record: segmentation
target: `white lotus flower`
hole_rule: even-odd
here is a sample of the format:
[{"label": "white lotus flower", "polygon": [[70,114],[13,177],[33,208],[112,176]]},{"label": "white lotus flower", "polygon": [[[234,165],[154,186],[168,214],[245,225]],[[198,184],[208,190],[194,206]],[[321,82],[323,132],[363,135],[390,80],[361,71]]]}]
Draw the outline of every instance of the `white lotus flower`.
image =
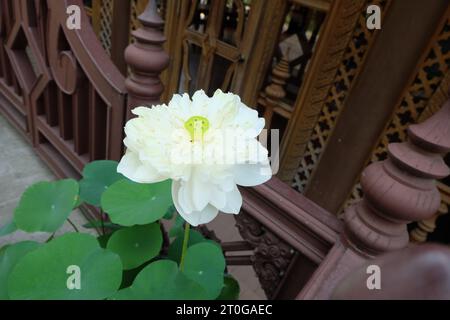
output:
[{"label": "white lotus flower", "polygon": [[137,117],[126,122],[124,143],[127,149],[118,166],[118,171],[131,180],[141,183],[152,183],[172,179],[172,197],[177,211],[187,222],[194,226],[210,222],[217,216],[218,212],[238,214],[242,204],[242,197],[236,185],[253,186],[261,184],[269,180],[272,174],[269,163],[267,149],[261,145],[257,138],[264,126],[264,119],[258,117],[258,113],[241,102],[239,96],[217,90],[211,98],[201,90],[193,94],[192,101],[187,94],[174,95],[168,106],[158,105],[151,108],[139,107],[132,111]]}]

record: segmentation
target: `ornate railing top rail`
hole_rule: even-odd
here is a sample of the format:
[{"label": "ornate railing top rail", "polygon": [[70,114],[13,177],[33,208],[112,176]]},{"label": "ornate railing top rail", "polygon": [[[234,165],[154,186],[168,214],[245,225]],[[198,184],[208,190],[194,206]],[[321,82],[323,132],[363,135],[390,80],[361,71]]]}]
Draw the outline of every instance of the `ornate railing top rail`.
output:
[{"label": "ornate railing top rail", "polygon": [[[103,50],[88,22],[86,14],[81,12],[82,30],[69,30],[66,24],[66,8],[71,5],[84,6],[81,0],[14,1],[2,0],[0,4],[0,39],[5,45],[0,48],[0,109],[32,142],[38,153],[59,176],[79,176],[86,162],[98,159],[119,159],[123,152],[123,126],[131,108],[139,104],[154,104],[163,90],[158,74],[167,66],[169,59],[162,49],[164,38],[161,28],[163,23],[156,13],[156,7],[152,1],[140,18],[142,27],[133,33],[137,41],[128,47],[126,60],[131,70],[130,76],[126,80]],[[441,156],[450,150],[450,102],[446,102],[442,110],[422,124],[411,126],[409,142],[390,145],[388,161],[372,164],[363,173],[362,186],[366,196],[362,201],[347,210],[344,223],[275,178],[260,187],[241,189],[244,200],[242,213],[236,216],[238,230],[248,243],[223,246],[229,248],[254,249],[249,260],[254,267],[262,285],[269,298],[329,298],[334,287],[342,277],[366,260],[384,252],[401,249],[408,245],[407,222],[428,217],[436,212],[439,206],[439,196],[434,179],[446,176],[449,172]]]}]

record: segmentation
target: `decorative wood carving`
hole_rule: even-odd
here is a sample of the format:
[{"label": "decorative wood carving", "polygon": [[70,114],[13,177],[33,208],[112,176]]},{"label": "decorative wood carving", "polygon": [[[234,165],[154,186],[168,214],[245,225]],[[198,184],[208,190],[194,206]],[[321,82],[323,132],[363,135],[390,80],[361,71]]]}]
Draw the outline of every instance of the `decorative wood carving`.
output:
[{"label": "decorative wood carving", "polygon": [[440,204],[439,192],[436,186],[435,180],[448,175],[450,171],[441,157],[450,150],[450,99],[440,111],[423,123],[409,127],[409,142],[389,144],[389,156],[387,160],[370,165],[363,173],[362,186],[365,195],[363,199],[346,210],[344,217],[344,231],[339,242],[334,245],[329,259],[324,260],[297,297],[299,299],[328,299],[338,283],[368,259],[371,259],[382,253],[402,249],[408,245],[408,235],[406,225],[409,221],[426,219],[434,215]]},{"label": "decorative wood carving", "polygon": [[245,72],[241,78],[240,86],[241,88],[239,92],[242,100],[250,106],[255,106],[258,100],[260,91],[263,86],[267,71],[271,66],[272,59],[279,36],[279,32],[285,20],[285,14],[289,3],[285,0],[273,0],[271,1],[257,1],[262,7],[258,13],[253,6],[251,11],[260,16],[255,23],[255,29],[253,34],[257,34],[258,38],[251,49],[246,55],[248,59]]},{"label": "decorative wood carving", "polygon": [[406,224],[411,221],[418,221],[431,218],[437,211],[440,205],[440,194],[435,183],[435,179],[440,179],[449,175],[450,171],[443,160],[442,155],[450,151],[450,99],[440,111],[423,123],[409,127],[409,142],[393,143],[388,146],[388,159],[382,162],[373,163],[362,172],[361,184],[364,194],[363,200],[347,209],[345,213],[345,233],[351,243],[359,250],[369,255],[376,255],[383,252],[396,250],[406,247],[408,243],[408,236]]},{"label": "decorative wood carving", "polygon": [[[391,21],[395,30],[387,32],[398,45],[396,52],[400,49],[404,50],[405,45],[397,39],[405,30],[414,35],[406,45],[410,46],[415,41],[422,39],[418,45],[407,50],[408,54],[403,54],[409,58],[415,53],[416,57],[406,70],[408,77],[407,82],[402,82],[401,92],[394,96],[394,100],[390,103],[384,102],[386,110],[379,121],[373,114],[370,118],[370,123],[373,127],[378,121],[380,127],[375,134],[362,140],[358,135],[358,141],[368,141],[364,143],[348,143],[344,151],[339,144],[335,149],[339,149],[343,153],[338,153],[325,150],[321,159],[322,167],[317,167],[319,183],[314,183],[318,190],[324,190],[329,181],[340,180],[342,187],[338,192],[327,190],[328,194],[332,193],[335,199],[331,205],[337,209],[347,201],[346,206],[362,197],[360,185],[354,183],[359,179],[361,165],[385,159],[388,144],[392,142],[406,141],[407,135],[407,128],[409,124],[424,121],[444,105],[450,84],[448,80],[450,53],[446,46],[450,37],[450,6],[445,2],[435,2],[436,9],[431,5],[426,8],[431,14],[422,9],[421,1],[415,2],[413,12],[412,1],[405,2],[400,9],[395,9],[402,1],[394,1],[391,5],[390,14],[385,20],[383,30],[388,30]],[[345,174],[333,175],[326,169],[327,163],[323,161],[327,158],[334,163],[340,158],[340,162],[347,161],[346,154],[351,153],[355,154],[352,160],[354,165],[350,166]],[[414,14],[421,19],[420,31],[412,31],[401,21],[405,8],[411,9],[409,17]],[[374,88],[374,75],[369,75],[355,90],[360,91],[361,100],[366,99],[369,94],[374,98],[378,93],[371,90],[365,90],[363,84],[371,84]],[[381,74],[379,61],[381,55],[375,54],[368,58],[369,62],[368,66],[373,65],[373,74]],[[339,131],[339,137],[345,136],[345,130],[349,131],[348,121]],[[350,135],[357,131],[362,134],[362,130],[353,125]],[[382,68],[392,74],[389,62]],[[359,109],[360,102],[348,106],[352,108]],[[378,82],[387,85],[382,76]],[[355,146],[356,152],[352,152],[348,146]],[[378,51],[382,51],[388,44],[379,47]],[[375,103],[372,107],[382,111],[382,105],[378,109]],[[369,149],[359,155],[362,148]],[[402,79],[401,75],[391,79]],[[355,112],[351,111],[351,117],[355,117]],[[402,62],[407,60],[396,58]],[[381,40],[381,36],[374,46]],[[394,15],[399,16],[393,20]]]},{"label": "decorative wood carving", "polygon": [[214,231],[210,229],[205,225],[201,225],[196,228],[205,238],[210,239],[220,244],[221,242],[221,240],[219,239]]},{"label": "decorative wood carving", "polygon": [[[440,156],[450,150],[450,100],[441,110],[423,124],[410,127],[410,142],[391,144],[389,160],[371,166],[364,172],[363,185],[366,195],[365,199],[347,211],[344,234],[342,222],[276,178],[261,186],[242,189],[243,201],[242,214],[236,217],[241,233],[248,243],[222,244],[230,250],[256,249],[251,259],[268,295],[272,298],[294,296],[300,291],[298,298],[327,298],[340,278],[366,259],[383,252],[404,247],[407,243],[406,221],[429,218],[439,206],[439,194],[433,180],[449,174]],[[1,2],[0,36],[7,40],[8,60],[0,47],[1,77],[0,81],[1,109],[6,115],[18,113],[28,116],[31,122],[30,130],[37,151],[59,176],[79,176],[84,164],[91,160],[107,158],[118,159],[121,155],[122,130],[125,119],[125,95],[124,78],[112,64],[88,24],[86,15],[82,13],[82,22],[86,27],[81,31],[66,29],[64,10],[70,4],[83,5],[81,0],[49,0],[45,2],[20,0],[11,8],[12,1]],[[133,72],[126,82],[130,94],[128,106],[156,101],[162,88],[158,76],[168,60],[161,47],[164,41],[161,31],[162,21],[157,15],[154,7],[149,6],[140,18],[143,26],[134,33],[137,42],[128,48],[128,58]],[[305,271],[292,267],[306,260],[314,270]],[[30,72],[18,74],[28,65],[38,71],[34,77]],[[36,25],[28,23],[32,14],[39,18]],[[14,23],[22,18],[23,24]],[[52,29],[47,35],[46,26]],[[59,60],[63,65],[54,65]],[[14,67],[8,66],[10,59]],[[26,25],[30,30],[23,30]]]},{"label": "decorative wood carving", "polygon": [[427,104],[426,107],[420,115],[419,121],[424,121],[441,109],[445,102],[449,99],[450,77],[450,69],[447,69],[445,75],[440,82],[439,86],[434,92]]},{"label": "decorative wood carving", "polygon": [[[287,0],[277,0],[271,1],[255,0],[249,4],[242,0],[227,1],[223,0],[206,2],[168,0],[166,9],[167,25],[165,31],[168,39],[167,48],[172,60],[168,70],[165,75],[167,86],[163,99],[167,100],[173,92],[189,92],[193,90],[203,89],[210,94],[217,88],[239,94],[245,91],[243,87],[263,80],[253,73],[250,80],[246,81],[248,67],[257,68],[262,62],[267,68],[271,55],[263,62],[259,59],[250,56],[262,54],[255,46],[259,43],[264,42],[270,37],[273,47],[278,35],[274,28],[281,29],[281,24],[274,26],[271,19],[266,20],[264,16],[277,15],[281,21],[287,4]],[[233,18],[235,23],[228,31],[226,26]],[[265,35],[261,35],[261,26],[264,22]],[[234,14],[229,16],[230,20],[225,19],[230,11]],[[243,101],[248,102],[243,95]]]},{"label": "decorative wood carving", "polygon": [[[91,27],[85,11],[81,11],[82,30],[71,30],[67,28],[66,21],[67,17],[66,8],[72,4],[84,8],[82,0],[12,1],[1,1],[1,26],[9,25],[8,29],[2,28],[3,35],[9,39],[5,42],[8,61],[4,60],[0,49],[0,59],[6,67],[9,61],[14,68],[3,68],[0,80],[0,109],[13,123],[26,117],[27,121],[26,126],[18,125],[32,141],[37,152],[58,177],[80,177],[84,165],[90,161],[100,159],[119,159],[122,154],[122,129],[124,124],[125,94],[124,79],[105,53]],[[14,90],[14,82],[10,79],[16,79],[19,90]],[[89,215],[94,214],[94,210],[89,210]],[[3,97],[10,101],[5,104]]]},{"label": "decorative wood carving", "polygon": [[125,59],[131,70],[130,76],[126,79],[125,84],[128,91],[127,116],[131,117],[131,109],[143,105],[151,106],[160,103],[160,97],[164,89],[159,77],[160,73],[169,65],[169,57],[163,48],[165,38],[162,30],[164,23],[158,13],[155,1],[150,1],[142,14],[138,18],[143,27],[131,32],[136,41],[129,45],[125,51]]},{"label": "decorative wood carving", "polygon": [[[335,261],[336,254],[341,250],[334,249],[336,245],[340,248],[339,235],[342,226],[339,220],[323,210],[284,183],[274,177],[267,183],[258,187],[241,189],[244,201],[241,214],[235,216],[237,226],[242,236],[255,250],[250,259],[262,285],[268,297],[274,299],[278,297],[293,298],[312,275],[301,268],[291,267],[301,258],[312,266],[316,266],[328,260]],[[289,281],[287,277],[296,281]]]},{"label": "decorative wood carving", "polygon": [[283,108],[277,107],[278,105],[286,95],[285,87],[286,81],[290,76],[290,70],[289,63],[285,57],[283,56],[277,64],[272,71],[272,80],[270,84],[265,88],[264,106],[265,108],[264,112],[264,116],[266,123],[266,128],[271,128],[271,124],[273,113],[278,109],[284,110]]},{"label": "decorative wood carving", "polygon": [[283,139],[281,154],[280,170],[277,176],[283,181],[290,183],[292,181],[312,132],[322,109],[348,43],[352,37],[355,24],[356,24],[365,1],[361,0],[356,1],[352,0],[334,0],[326,18],[324,28],[321,32],[320,38],[315,51],[313,59],[310,63],[306,78],[299,95],[295,104],[294,111]]},{"label": "decorative wood carving", "polygon": [[[376,40],[378,35],[381,30],[370,30],[366,28],[367,18],[367,14],[364,7],[354,28],[352,38],[344,52],[337,73],[316,123],[300,161],[292,186],[300,192],[307,195],[310,184],[314,184],[316,169],[320,168],[321,157],[328,146],[329,141],[336,132],[334,130],[340,118],[341,112],[344,111],[347,100],[351,96],[353,86],[357,84],[357,80],[364,67],[372,47]],[[393,0],[366,0],[366,6],[370,5],[378,5],[381,9],[381,20],[384,21],[385,16],[388,11]]]},{"label": "decorative wood carving", "polygon": [[[417,226],[410,232],[410,240],[413,242],[425,242],[429,234],[435,231],[436,225],[436,221],[440,215],[447,214],[448,212],[448,205],[450,205],[450,187],[442,183],[438,183],[438,188],[441,194],[442,203],[437,213],[431,218],[418,222]],[[429,101],[426,107],[420,116],[420,121],[425,121],[439,110],[449,98],[450,78],[450,71],[448,70],[445,76]]]},{"label": "decorative wood carving", "polygon": [[248,241],[255,249],[253,254],[250,259],[254,269],[259,279],[262,288],[269,299],[274,298],[280,285],[295,254],[295,250],[290,246],[281,240],[266,228],[262,226],[259,222],[246,213],[242,213],[236,216],[236,225],[242,237]]}]

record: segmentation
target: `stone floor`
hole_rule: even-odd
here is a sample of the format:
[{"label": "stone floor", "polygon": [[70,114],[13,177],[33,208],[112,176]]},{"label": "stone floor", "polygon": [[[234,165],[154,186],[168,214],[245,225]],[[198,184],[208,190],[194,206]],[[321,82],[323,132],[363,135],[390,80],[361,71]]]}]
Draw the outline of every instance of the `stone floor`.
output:
[{"label": "stone floor", "polygon": [[[36,182],[45,180],[50,181],[56,178],[47,167],[34,152],[30,145],[23,138],[7,121],[1,114],[0,116],[0,227],[10,221],[14,210],[19,201],[21,195],[25,190],[29,186]],[[251,266],[231,266],[229,269],[230,273],[239,281],[241,289],[240,299],[264,299],[264,294],[259,284],[255,274]],[[219,238],[226,241],[242,240],[234,226],[234,218],[230,215],[221,214],[209,225],[216,233]],[[47,233],[39,233],[29,234],[19,231],[0,238],[0,247],[6,244],[26,240],[44,241],[51,235]],[[82,231],[87,231],[81,226],[87,221],[79,210],[75,210],[70,217],[71,221]],[[66,223],[57,234],[74,231],[69,223]]]},{"label": "stone floor", "polygon": [[[27,187],[38,181],[50,181],[56,178],[47,167],[34,152],[30,146],[24,139],[7,121],[4,117],[0,115],[0,225],[2,226],[11,220],[14,210],[20,199],[20,197]],[[14,233],[0,238],[0,247],[8,243],[14,243],[20,241],[27,240],[44,241],[49,238],[50,234],[42,232],[30,234],[18,231]],[[87,222],[80,211],[76,210],[71,214],[70,219],[81,231],[88,231],[81,226]],[[60,234],[65,232],[74,231],[72,226],[66,222],[63,226],[56,234]]]}]

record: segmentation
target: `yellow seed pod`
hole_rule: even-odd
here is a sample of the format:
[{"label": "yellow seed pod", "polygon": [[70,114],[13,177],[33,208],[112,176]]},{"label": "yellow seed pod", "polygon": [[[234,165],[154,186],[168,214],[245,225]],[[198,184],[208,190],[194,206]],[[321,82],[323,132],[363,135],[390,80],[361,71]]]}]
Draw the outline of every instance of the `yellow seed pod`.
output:
[{"label": "yellow seed pod", "polygon": [[202,138],[205,133],[209,128],[209,122],[207,118],[200,116],[193,116],[187,120],[184,125],[186,130],[190,133],[191,137],[191,140],[194,141],[196,137],[200,137]]}]

